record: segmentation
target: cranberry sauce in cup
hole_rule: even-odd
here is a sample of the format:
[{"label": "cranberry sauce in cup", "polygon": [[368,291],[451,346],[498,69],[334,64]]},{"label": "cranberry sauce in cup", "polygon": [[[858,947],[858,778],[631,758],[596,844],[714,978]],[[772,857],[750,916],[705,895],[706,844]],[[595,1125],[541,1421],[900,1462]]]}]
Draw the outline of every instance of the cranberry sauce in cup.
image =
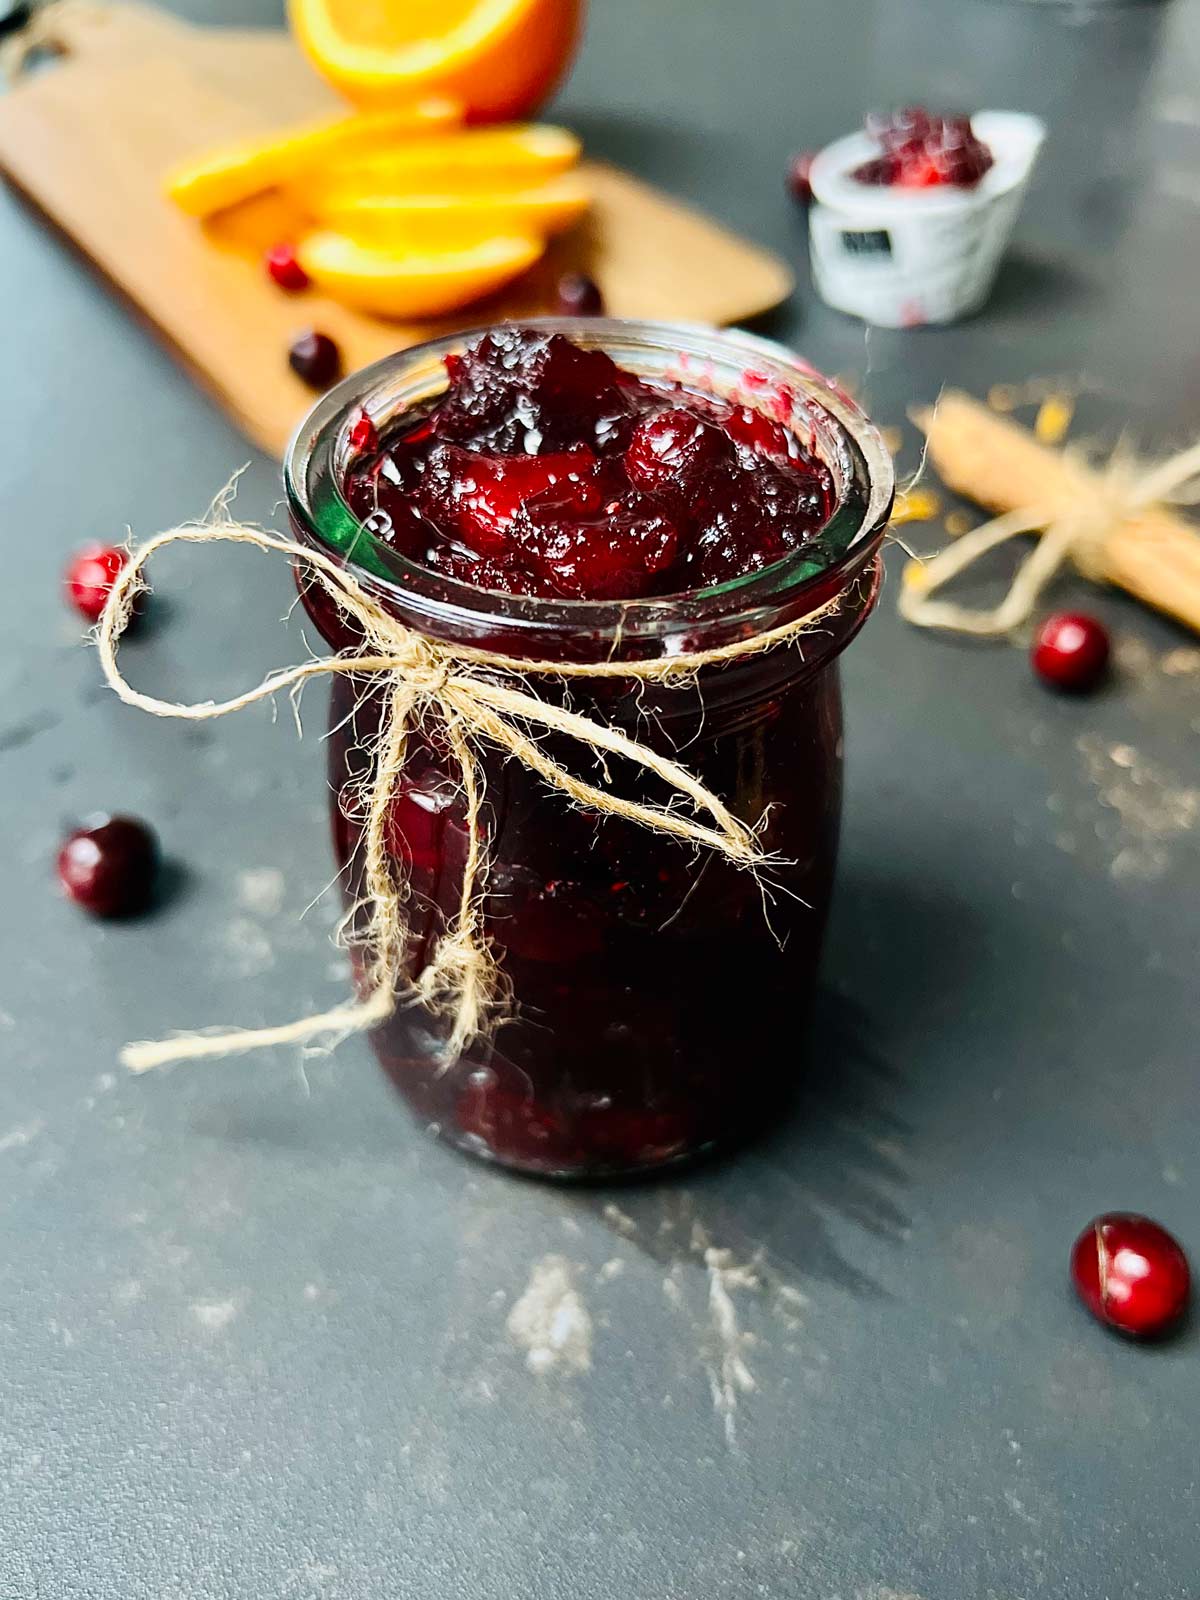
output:
[{"label": "cranberry sauce in cup", "polygon": [[[527,691],[609,725],[683,765],[759,834],[771,860],[764,893],[753,874],[664,833],[574,806],[506,753],[478,744],[487,860],[484,929],[512,992],[501,1026],[452,1056],[449,1021],[405,1000],[371,1038],[378,1058],[422,1123],[462,1149],[528,1173],[583,1179],[641,1172],[734,1141],[779,1108],[801,1070],[803,1024],[816,973],[836,857],[842,778],[842,721],[837,659],[873,606],[894,478],[880,435],[845,395],[783,349],[747,335],[583,317],[465,334],[408,350],[355,374],[326,395],[299,430],[285,465],[290,514],[300,540],[345,558],[362,584],[402,623],[434,639],[528,661],[646,662],[752,639],[836,602],[815,628],[790,644],[703,668],[686,686],[612,678],[530,676]],[[466,799],[442,729],[432,720],[412,734],[389,809],[388,836],[398,876],[408,883],[408,978],[417,978],[458,903],[466,854]],[[380,718],[380,684],[334,677],[328,757],[334,844],[348,905],[361,899],[362,791]],[[602,771],[586,747],[554,734],[545,751],[584,780],[631,801],[669,801],[655,778],[621,760]],[[331,647],[354,647],[355,634],[318,586],[302,584],[305,606]]]}]

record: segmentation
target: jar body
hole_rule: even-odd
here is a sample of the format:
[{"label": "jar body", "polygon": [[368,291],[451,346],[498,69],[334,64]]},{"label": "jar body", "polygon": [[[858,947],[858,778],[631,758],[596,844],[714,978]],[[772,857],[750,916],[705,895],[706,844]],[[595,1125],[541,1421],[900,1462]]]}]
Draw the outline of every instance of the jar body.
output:
[{"label": "jar body", "polygon": [[[842,784],[841,696],[836,659],[807,672],[766,657],[720,673],[723,682],[658,693],[625,728],[667,755],[676,755],[742,819],[763,822],[762,845],[776,860],[762,878],[636,823],[575,809],[527,769],[484,746],[481,751],[487,860],[485,931],[512,987],[512,1013],[496,1032],[447,1060],[447,1022],[404,1004],[371,1037],[379,1060],[422,1124],[465,1150],[522,1170],[559,1177],[600,1177],[649,1169],[740,1137],[778,1107],[799,1072],[802,1030],[815,979],[834,873]],[[412,736],[389,809],[388,838],[395,873],[409,883],[409,977],[416,978],[458,901],[466,849],[465,804],[452,760],[432,727]],[[339,677],[332,696],[329,762],[334,847],[348,904],[362,895],[362,791],[381,702],[369,684]],[[624,720],[611,702],[585,708],[611,722]]]},{"label": "jar body", "polygon": [[[554,602],[474,590],[374,547],[340,493],[350,449],[348,419],[366,409],[380,432],[445,389],[445,358],[468,334],[407,351],[347,380],[320,402],[295,438],[284,470],[296,538],[347,562],[374,599],[410,631],[502,660],[582,665],[584,676],[529,675],[524,691],[613,727],[679,764],[756,831],[767,862],[759,876],[667,833],[577,806],[506,752],[473,740],[482,786],[483,930],[511,993],[497,1028],[452,1055],[450,1022],[401,995],[394,1013],[371,1037],[379,1060],[423,1125],[464,1150],[528,1173],[582,1179],[630,1174],[684,1159],[740,1137],[778,1108],[800,1071],[803,1026],[816,975],[835,868],[842,785],[842,731],[838,657],[870,611],[879,589],[878,549],[892,499],[891,466],[879,436],[845,394],[786,352],[746,335],[590,318],[541,323],[608,352],[627,370],[703,394],[731,395],[783,422],[829,465],[840,499],[814,550],[712,589],[625,602]],[[418,979],[459,905],[468,840],[462,777],[434,712],[409,732],[387,809],[386,841],[395,880],[405,888],[407,981]],[[334,845],[346,904],[363,918],[363,795],[370,786],[383,692],[378,678],[334,675],[328,750]],[[635,763],[614,759],[605,770],[583,744],[559,734],[538,737],[545,754],[586,782],[629,801],[678,806],[682,798]],[[588,675],[585,669],[747,648],[686,678]],[[333,650],[353,652],[362,639],[320,586],[301,579],[303,603]],[[813,621],[792,643],[752,653],[757,637]]]}]

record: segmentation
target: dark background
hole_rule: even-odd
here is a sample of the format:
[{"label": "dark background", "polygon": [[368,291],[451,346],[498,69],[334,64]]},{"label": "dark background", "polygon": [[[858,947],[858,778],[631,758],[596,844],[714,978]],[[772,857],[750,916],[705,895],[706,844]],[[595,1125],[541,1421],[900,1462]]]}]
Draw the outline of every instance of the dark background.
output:
[{"label": "dark background", "polygon": [[[608,1600],[969,1600],[1180,1600],[1200,1594],[1197,1498],[1198,1335],[1142,1350],[1109,1338],[1069,1297],[1064,1266],[1073,1234],[1100,1208],[1145,1208],[1200,1251],[1195,1009],[1200,660],[1193,640],[1121,598],[1062,583],[1114,626],[1121,670],[1098,699],[1066,703],[1038,688],[1019,649],[943,642],[899,623],[892,589],[846,663],[851,775],[842,878],[804,1100],[794,1120],[738,1159],[649,1187],[589,1193],[511,1181],[439,1148],[412,1128],[359,1041],[304,1064],[288,1054],[130,1078],[115,1063],[120,1043],[184,1025],[280,1020],[343,993],[343,967],[327,945],[332,897],[297,919],[329,879],[319,693],[311,692],[300,746],[284,706],[192,730],[126,710],[106,691],[57,590],[64,554],[85,537],[150,533],[197,512],[250,450],[139,327],[15,199],[0,195],[0,511],[6,554],[0,745],[3,854],[0,1018],[0,1594],[23,1600],[354,1600],[367,1596]],[[781,189],[787,154],[848,130],[866,107],[907,101],[1033,109],[1051,135],[992,304],[959,328],[870,335],[800,292],[767,327],[827,371],[856,375],[873,414],[891,425],[949,381],[974,389],[1056,373],[1084,382],[1080,432],[1181,444],[1200,428],[1200,0],[1086,12],[1017,0],[597,0],[584,53],[556,112],[609,155],[800,261],[805,229]],[[161,693],[224,697],[303,648],[283,565],[232,554],[163,562],[157,623],[128,651],[130,670]],[[88,924],[53,892],[52,857],[63,825],[100,806],[152,818],[178,865],[174,894],[153,922]],[[547,1255],[561,1257],[592,1322],[591,1370],[532,1373],[505,1326],[509,1311]],[[279,498],[277,465],[252,457],[238,506],[269,520]],[[278,21],[265,1],[188,9],[203,21]],[[737,1353],[754,1381],[727,1417],[720,1402]]]}]

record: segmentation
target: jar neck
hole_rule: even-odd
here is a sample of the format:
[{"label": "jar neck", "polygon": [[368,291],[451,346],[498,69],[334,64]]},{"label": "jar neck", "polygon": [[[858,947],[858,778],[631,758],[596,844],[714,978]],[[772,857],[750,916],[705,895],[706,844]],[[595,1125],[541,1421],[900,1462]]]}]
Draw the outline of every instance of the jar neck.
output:
[{"label": "jar neck", "polygon": [[[793,689],[832,664],[858,632],[876,603],[882,582],[882,560],[877,550],[848,580],[829,587],[810,631],[805,629],[777,645],[702,667],[694,678],[673,676],[662,680],[617,676],[556,678],[552,675],[536,677],[537,694],[568,700],[579,710],[602,704],[608,719],[621,722],[623,705],[631,721],[643,721],[649,711],[658,723],[697,718],[710,723],[709,732],[717,731],[714,715],[734,713],[740,703],[759,700]],[[364,641],[354,619],[338,608],[326,588],[297,571],[297,584],[307,613],[333,652],[354,654]],[[472,645],[518,660],[507,640],[500,644],[484,630],[473,636],[464,628],[451,635],[420,627],[402,606],[388,606],[401,623],[450,644]],[[565,633],[553,655],[535,655],[530,648],[525,660],[595,661],[594,640]],[[781,625],[814,614],[800,608]],[[555,643],[542,639],[542,648]],[[691,640],[683,636],[691,654]]]},{"label": "jar neck", "polygon": [[[620,366],[638,377],[746,405],[784,423],[830,468],[838,506],[816,543],[767,569],[707,590],[622,602],[565,601],[498,594],[455,582],[408,561],[372,538],[348,507],[341,490],[350,457],[349,422],[364,409],[381,433],[426,407],[446,386],[445,358],[477,336],[478,330],[408,350],[355,374],[324,397],[298,431],[284,466],[291,521],[299,541],[344,558],[360,583],[402,624],[442,642],[480,648],[516,659],[581,662],[642,661],[705,652],[776,630],[820,610],[820,624],[800,655],[811,662],[837,653],[858,628],[876,594],[878,550],[891,508],[893,481],[890,459],[876,430],[842,391],[780,347],[747,335],[604,319],[548,319],[533,325],[565,334],[581,346],[604,349]],[[305,603],[328,640],[339,646],[346,625],[310,590]]]}]

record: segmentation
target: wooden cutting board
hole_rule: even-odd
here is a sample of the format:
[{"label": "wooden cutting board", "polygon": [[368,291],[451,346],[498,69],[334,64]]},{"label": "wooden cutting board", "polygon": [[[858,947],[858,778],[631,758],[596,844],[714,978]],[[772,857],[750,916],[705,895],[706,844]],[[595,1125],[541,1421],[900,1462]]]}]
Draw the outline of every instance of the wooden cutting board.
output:
[{"label": "wooden cutting board", "polygon": [[612,314],[714,323],[735,322],[770,308],[791,292],[792,275],[783,262],[615,168],[594,161],[585,167],[597,199],[593,213],[576,233],[555,243],[541,265],[517,286],[435,325],[388,322],[353,312],[313,292],[294,298],[280,293],[261,272],[260,248],[272,238],[272,201],[231,216],[238,220],[206,227],[181,215],[161,194],[161,177],[176,162],[234,138],[335,111],[341,106],[282,32],[196,28],[148,7],[99,6],[81,0],[58,8],[53,21],[62,61],[23,79],[0,102],[0,169],[113,281],[257,443],[279,454],[313,396],[286,366],[286,345],[299,326],[317,326],[336,338],[351,370],[396,349],[459,326],[550,311],[556,277],[576,267],[598,279]]}]

